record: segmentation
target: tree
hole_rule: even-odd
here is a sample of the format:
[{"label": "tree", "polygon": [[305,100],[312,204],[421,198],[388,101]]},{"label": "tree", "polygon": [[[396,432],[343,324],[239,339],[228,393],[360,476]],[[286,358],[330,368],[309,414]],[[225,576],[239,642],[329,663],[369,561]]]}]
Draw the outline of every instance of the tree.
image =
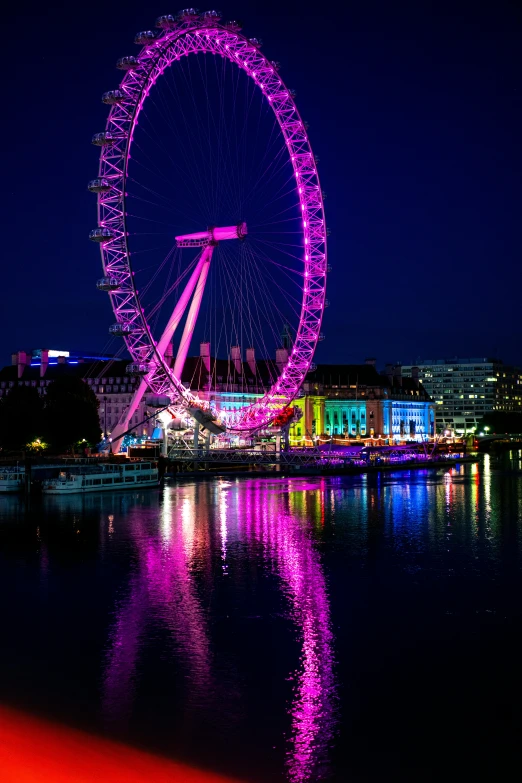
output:
[{"label": "tree", "polygon": [[0,447],[9,450],[19,450],[23,448],[30,442],[34,441],[43,434],[43,402],[36,388],[24,385],[13,387],[6,396],[0,399]]},{"label": "tree", "polygon": [[55,380],[48,386],[45,407],[45,439],[57,450],[74,450],[75,446],[81,443],[91,446],[97,444],[101,437],[101,431],[98,413],[99,402],[91,388],[80,378],[72,376],[63,376]]},{"label": "tree", "polygon": [[485,414],[482,420],[477,427],[477,432],[484,432],[486,426],[491,434],[502,434],[506,433],[511,434],[522,434],[522,413],[516,412],[508,412],[494,411]]}]

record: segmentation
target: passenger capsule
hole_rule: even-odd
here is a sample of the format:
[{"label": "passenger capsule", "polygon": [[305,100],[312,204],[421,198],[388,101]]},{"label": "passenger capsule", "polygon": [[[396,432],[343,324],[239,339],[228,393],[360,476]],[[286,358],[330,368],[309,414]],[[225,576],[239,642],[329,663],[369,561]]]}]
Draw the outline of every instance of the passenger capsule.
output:
[{"label": "passenger capsule", "polygon": [[158,28],[167,30],[175,27],[177,23],[176,17],[170,15],[164,15],[160,16],[156,19],[155,26]]},{"label": "passenger capsule", "polygon": [[276,61],[270,61],[270,64],[275,71],[279,71],[280,67],[280,63]]},{"label": "passenger capsule", "polygon": [[141,363],[132,363],[126,366],[126,373],[133,375],[143,376],[148,374],[151,368],[149,364]]},{"label": "passenger capsule", "polygon": [[105,132],[97,133],[92,137],[92,144],[98,146],[111,146],[115,144],[117,140],[117,138],[114,134],[109,131]]},{"label": "passenger capsule", "polygon": [[199,18],[199,13],[198,9],[192,8],[187,8],[189,9],[184,9],[179,12],[179,18],[183,21],[193,21]]},{"label": "passenger capsule", "polygon": [[133,323],[117,323],[109,326],[109,333],[114,336],[127,336],[133,334],[140,329]]},{"label": "passenger capsule", "polygon": [[317,339],[318,339],[319,343],[320,342],[325,340],[325,336],[324,333],[320,332]]},{"label": "passenger capsule", "polygon": [[204,24],[210,25],[217,22],[221,19],[222,15],[221,13],[215,10],[205,11],[201,16],[201,18]]},{"label": "passenger capsule", "polygon": [[231,20],[224,23],[223,26],[224,27],[229,30],[233,32],[237,32],[241,31],[242,27],[242,23],[239,21],[235,20]]},{"label": "passenger capsule", "polygon": [[120,285],[119,281],[113,277],[103,277],[96,282],[96,286],[98,290],[106,292],[113,291],[119,289]]},{"label": "passenger capsule", "polygon": [[309,372],[314,372],[317,370],[317,366],[315,363],[311,363],[309,367]]},{"label": "passenger capsule", "polygon": [[324,307],[326,308],[330,306],[330,301],[329,299],[325,299],[324,302]]},{"label": "passenger capsule", "polygon": [[332,266],[331,264],[327,264],[326,269],[327,272],[330,273],[332,272]]},{"label": "passenger capsule", "polygon": [[259,48],[262,46],[262,40],[254,37],[249,39],[248,38],[250,45],[251,43],[254,47]]},{"label": "passenger capsule", "polygon": [[297,94],[295,90],[293,89],[289,89],[288,92],[289,96],[295,99]]},{"label": "passenger capsule", "polygon": [[111,230],[107,228],[97,228],[90,231],[89,236],[89,240],[99,243],[104,243],[112,240],[115,236]]},{"label": "passenger capsule", "polygon": [[147,31],[141,31],[135,36],[134,43],[138,45],[146,45],[150,44],[155,41],[157,37],[157,32],[149,30]]},{"label": "passenger capsule", "polygon": [[118,104],[124,101],[126,96],[121,90],[117,89],[116,90],[106,91],[102,96],[102,102],[108,105]]},{"label": "passenger capsule", "polygon": [[87,187],[90,192],[95,193],[102,193],[109,192],[112,187],[108,180],[104,178],[98,178],[90,181]]},{"label": "passenger capsule", "polygon": [[131,70],[135,69],[139,67],[139,62],[137,58],[133,56],[127,56],[119,59],[116,64],[116,67],[121,70]]},{"label": "passenger capsule", "polygon": [[156,408],[163,408],[167,407],[171,404],[171,400],[169,396],[165,395],[148,395],[145,399],[145,405],[149,407]]}]

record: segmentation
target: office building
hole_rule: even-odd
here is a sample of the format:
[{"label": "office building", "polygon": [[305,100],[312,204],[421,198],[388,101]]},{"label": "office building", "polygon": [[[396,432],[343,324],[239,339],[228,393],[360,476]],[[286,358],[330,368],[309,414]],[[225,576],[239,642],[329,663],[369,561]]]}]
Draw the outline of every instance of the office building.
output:
[{"label": "office building", "polygon": [[418,361],[416,366],[402,365],[402,376],[411,378],[413,372],[418,373],[418,379],[435,403],[436,425],[439,431],[451,430],[460,435],[476,431],[480,422],[486,413],[497,411],[510,412],[522,412],[522,369],[504,364],[501,360],[490,358],[455,358]]}]

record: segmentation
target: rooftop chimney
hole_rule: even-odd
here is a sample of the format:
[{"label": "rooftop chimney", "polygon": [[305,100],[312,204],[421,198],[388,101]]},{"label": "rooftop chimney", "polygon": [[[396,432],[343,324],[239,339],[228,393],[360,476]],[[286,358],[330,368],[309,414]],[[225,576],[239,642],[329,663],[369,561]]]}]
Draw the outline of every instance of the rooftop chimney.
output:
[{"label": "rooftop chimney", "polygon": [[391,386],[393,383],[393,368],[392,364],[386,364],[385,369],[385,373],[387,377],[390,384]]},{"label": "rooftop chimney", "polygon": [[48,353],[49,353],[47,349],[42,349],[41,353],[40,376],[42,379],[45,375],[48,367],[49,360]]},{"label": "rooftop chimney", "polygon": [[396,382],[398,386],[402,386],[402,369],[401,365],[395,365],[393,368],[393,376],[396,380]]},{"label": "rooftop chimney", "polygon": [[280,348],[276,350],[276,364],[279,372],[282,372],[288,361],[288,348]]},{"label": "rooftop chimney", "polygon": [[210,342],[201,342],[200,345],[200,357],[202,360],[207,373],[210,373]]},{"label": "rooftop chimney", "polygon": [[411,369],[411,376],[414,381],[417,388],[419,388],[419,367],[414,365]]},{"label": "rooftop chimney", "polygon": [[240,346],[232,346],[231,349],[230,358],[234,365],[237,374],[242,374],[242,369],[241,350]]},{"label": "rooftop chimney", "polygon": [[26,365],[30,365],[31,361],[31,354],[24,351],[18,351],[17,353],[12,355],[12,364],[17,365],[18,369],[18,378],[22,377]]},{"label": "rooftop chimney", "polygon": [[250,370],[255,378],[256,374],[256,370],[255,349],[252,347],[246,349],[246,360],[248,364]]},{"label": "rooftop chimney", "polygon": [[365,364],[371,366],[375,366],[376,364],[376,358],[372,357],[370,357],[365,359]]}]

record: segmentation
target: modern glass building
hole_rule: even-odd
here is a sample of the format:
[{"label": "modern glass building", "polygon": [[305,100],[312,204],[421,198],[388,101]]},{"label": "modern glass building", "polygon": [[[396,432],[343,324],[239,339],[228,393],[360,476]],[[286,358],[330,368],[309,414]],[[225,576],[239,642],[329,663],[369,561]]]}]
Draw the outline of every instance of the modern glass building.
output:
[{"label": "modern glass building", "polygon": [[522,369],[506,365],[501,360],[490,358],[455,358],[453,359],[430,359],[421,361],[416,365],[402,365],[401,370],[404,377],[416,375],[435,404],[437,430],[449,429],[459,434],[476,431],[479,423],[485,414],[493,411],[522,412]]}]

